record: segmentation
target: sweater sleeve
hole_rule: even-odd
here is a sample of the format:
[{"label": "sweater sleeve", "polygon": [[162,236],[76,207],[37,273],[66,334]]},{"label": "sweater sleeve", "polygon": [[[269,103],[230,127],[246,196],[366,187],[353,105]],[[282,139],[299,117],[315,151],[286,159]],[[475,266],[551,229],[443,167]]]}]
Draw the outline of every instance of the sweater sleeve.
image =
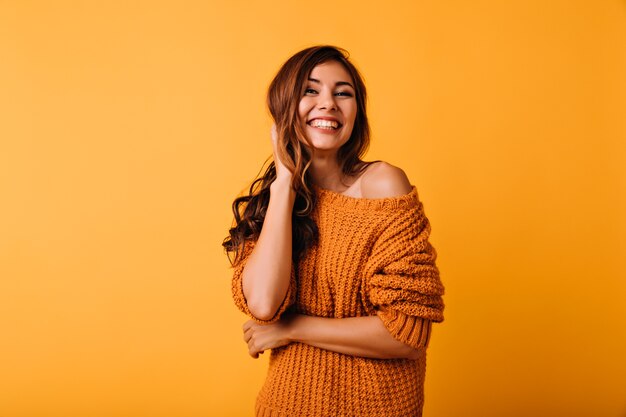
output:
[{"label": "sweater sleeve", "polygon": [[381,233],[375,242],[366,268],[367,274],[366,285],[367,299],[393,337],[415,348],[426,348],[429,342],[432,322],[442,322],[444,305],[442,297],[444,290],[436,264],[437,252],[428,239],[430,232],[430,224],[424,213],[423,204],[417,200],[405,207],[400,207],[390,213],[385,213]]},{"label": "sweater sleeve", "polygon": [[290,281],[285,298],[272,318],[268,320],[263,320],[258,318],[251,313],[248,307],[247,301],[243,292],[242,277],[243,270],[252,251],[257,241],[246,240],[244,246],[240,259],[233,266],[232,291],[232,295],[237,308],[259,324],[269,324],[278,321],[283,313],[295,302],[296,291],[297,287],[295,277],[295,269],[292,261]]}]

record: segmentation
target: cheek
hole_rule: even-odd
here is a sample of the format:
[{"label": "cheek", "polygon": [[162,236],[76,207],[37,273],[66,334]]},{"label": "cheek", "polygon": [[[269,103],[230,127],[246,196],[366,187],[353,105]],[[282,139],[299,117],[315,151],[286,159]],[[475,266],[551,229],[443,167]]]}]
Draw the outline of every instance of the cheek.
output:
[{"label": "cheek", "polygon": [[298,123],[303,127],[307,126],[306,125],[307,115],[305,114],[299,114],[298,119]]},{"label": "cheek", "polygon": [[356,121],[356,113],[353,113],[350,117],[350,125],[353,126],[354,126],[354,125]]},{"label": "cheek", "polygon": [[357,113],[357,107],[355,102],[354,104],[345,109],[345,113],[348,117],[347,118],[353,125],[355,121]]},{"label": "cheek", "polygon": [[311,107],[310,103],[307,102],[309,101],[305,99],[307,98],[304,98],[300,100],[298,108],[298,112],[301,117],[306,117],[306,116],[309,111]]}]

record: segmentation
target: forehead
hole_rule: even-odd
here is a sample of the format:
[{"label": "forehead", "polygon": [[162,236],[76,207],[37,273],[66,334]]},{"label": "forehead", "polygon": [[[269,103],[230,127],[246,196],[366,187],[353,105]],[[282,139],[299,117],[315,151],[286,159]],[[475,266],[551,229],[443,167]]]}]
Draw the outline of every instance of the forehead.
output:
[{"label": "forehead", "polygon": [[319,79],[321,83],[329,83],[333,84],[338,81],[342,81],[351,82],[352,80],[350,74],[342,64],[336,61],[326,61],[328,62],[321,63],[315,66],[311,71],[309,78]]}]

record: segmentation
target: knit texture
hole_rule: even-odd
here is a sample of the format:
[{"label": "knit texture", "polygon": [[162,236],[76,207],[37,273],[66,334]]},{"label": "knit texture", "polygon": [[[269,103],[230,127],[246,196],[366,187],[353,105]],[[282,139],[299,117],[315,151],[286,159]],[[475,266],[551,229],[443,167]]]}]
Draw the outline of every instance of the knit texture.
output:
[{"label": "knit texture", "polygon": [[272,320],[259,320],[250,313],[243,294],[241,277],[246,261],[256,242],[247,242],[240,262],[233,266],[232,294],[237,307],[258,323],[274,323],[287,311],[316,316],[340,318],[378,315],[393,337],[419,350],[419,359],[379,359],[347,355],[296,342],[271,350],[267,377],[256,399],[255,411],[257,417],[403,416],[421,416],[424,396],[423,391],[426,362],[426,349],[429,344],[432,322],[443,322],[444,290],[435,261],[438,254],[428,240],[431,228],[416,188],[413,184],[410,193],[397,197],[369,199],[351,197],[314,186],[318,201],[311,215],[319,227],[319,241],[292,267],[290,284],[285,299]]}]

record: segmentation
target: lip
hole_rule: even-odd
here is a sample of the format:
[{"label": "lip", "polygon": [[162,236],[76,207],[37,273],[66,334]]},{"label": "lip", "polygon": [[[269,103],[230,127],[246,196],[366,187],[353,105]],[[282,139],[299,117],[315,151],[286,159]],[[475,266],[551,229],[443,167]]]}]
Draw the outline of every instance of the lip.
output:
[{"label": "lip", "polygon": [[[318,117],[314,117],[308,120],[306,124],[311,128],[316,130],[318,132],[325,134],[334,134],[340,130],[343,126],[343,125],[337,118],[325,116],[322,116]],[[316,119],[326,120],[330,121],[334,121],[338,123],[338,127],[335,129],[326,129],[314,126],[310,124],[313,120],[317,120]]]},{"label": "lip", "polygon": [[332,135],[336,134],[340,130],[342,126],[341,125],[336,129],[327,129],[319,127],[313,126],[307,123],[307,125],[310,129],[314,129],[315,131],[320,133],[323,134]]}]

